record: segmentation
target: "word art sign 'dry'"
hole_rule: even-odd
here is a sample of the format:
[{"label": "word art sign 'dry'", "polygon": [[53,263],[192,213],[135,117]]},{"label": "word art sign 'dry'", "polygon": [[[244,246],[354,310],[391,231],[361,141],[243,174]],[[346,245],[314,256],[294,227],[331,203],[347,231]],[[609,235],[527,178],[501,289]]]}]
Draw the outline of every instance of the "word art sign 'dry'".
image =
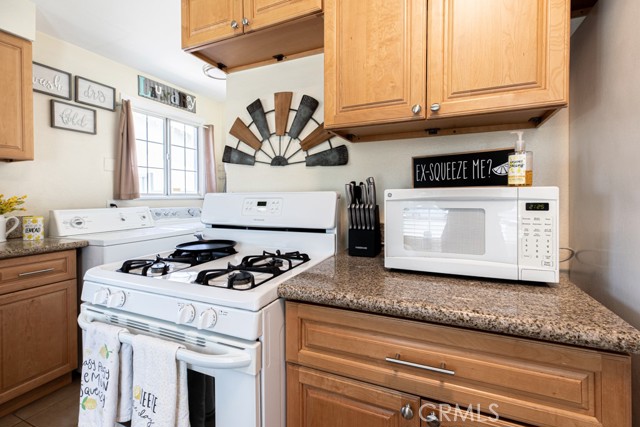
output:
[{"label": "word art sign 'dry'", "polygon": [[164,84],[154,81],[143,76],[138,76],[138,95],[175,107],[194,113],[196,112],[196,100],[195,96],[186,93],[170,87]]},{"label": "word art sign 'dry'", "polygon": [[506,148],[505,150],[487,151],[425,157],[416,157],[412,158],[413,168],[413,188],[419,188],[471,186],[506,186],[508,182],[508,156],[514,151]]}]

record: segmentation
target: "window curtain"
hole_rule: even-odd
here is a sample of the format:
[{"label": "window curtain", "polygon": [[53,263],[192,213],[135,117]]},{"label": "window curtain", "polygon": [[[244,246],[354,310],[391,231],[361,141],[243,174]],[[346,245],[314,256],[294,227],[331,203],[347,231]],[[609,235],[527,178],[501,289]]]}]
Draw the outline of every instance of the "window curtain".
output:
[{"label": "window curtain", "polygon": [[204,139],[203,143],[204,149],[204,159],[205,191],[207,193],[217,192],[216,167],[215,163],[214,142],[214,125],[204,125]]},{"label": "window curtain", "polygon": [[138,169],[133,114],[130,100],[122,100],[116,162],[115,169],[115,183],[114,198],[117,200],[128,200],[140,198]]}]

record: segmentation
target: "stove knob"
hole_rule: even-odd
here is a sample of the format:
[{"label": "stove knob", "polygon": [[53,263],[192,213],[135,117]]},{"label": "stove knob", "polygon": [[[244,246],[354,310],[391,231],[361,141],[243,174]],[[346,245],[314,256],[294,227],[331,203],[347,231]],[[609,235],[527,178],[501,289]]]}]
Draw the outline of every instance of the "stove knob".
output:
[{"label": "stove knob", "polygon": [[106,305],[110,295],[110,292],[108,288],[102,288],[95,293],[94,292],[93,299],[93,304],[97,304]]},{"label": "stove knob", "polygon": [[125,304],[126,298],[124,291],[116,291],[108,297],[107,303],[107,307],[111,308],[116,307],[121,307]]},{"label": "stove knob", "polygon": [[176,323],[179,324],[186,324],[194,321],[196,312],[193,306],[189,304],[185,304],[179,309],[178,316]]},{"label": "stove knob", "polygon": [[217,314],[214,309],[210,308],[203,312],[200,316],[198,320],[197,329],[205,329],[213,327],[217,321]]}]

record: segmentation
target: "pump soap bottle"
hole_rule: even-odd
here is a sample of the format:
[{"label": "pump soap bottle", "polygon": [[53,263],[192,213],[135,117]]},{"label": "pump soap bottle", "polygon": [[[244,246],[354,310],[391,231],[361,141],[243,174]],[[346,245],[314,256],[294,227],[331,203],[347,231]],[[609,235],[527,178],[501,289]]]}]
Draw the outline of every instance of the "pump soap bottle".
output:
[{"label": "pump soap bottle", "polygon": [[515,145],[515,151],[508,158],[509,169],[508,170],[508,186],[532,186],[533,164],[533,156],[531,151],[526,151],[524,139],[522,139],[523,131],[510,132],[519,135]]}]

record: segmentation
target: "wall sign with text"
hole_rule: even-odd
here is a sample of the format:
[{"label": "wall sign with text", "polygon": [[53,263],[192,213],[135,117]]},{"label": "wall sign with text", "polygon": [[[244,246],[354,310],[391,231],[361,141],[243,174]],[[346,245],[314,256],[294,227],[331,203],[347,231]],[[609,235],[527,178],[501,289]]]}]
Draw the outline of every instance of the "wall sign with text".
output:
[{"label": "wall sign with text", "polygon": [[147,78],[143,76],[138,76],[138,95],[178,108],[194,113],[196,112],[196,99],[194,95],[191,95],[166,85]]},{"label": "wall sign with text", "polygon": [[421,157],[412,157],[413,188],[476,186],[506,186],[508,182],[508,157],[514,149],[506,149],[502,150],[475,152],[437,156]]}]

